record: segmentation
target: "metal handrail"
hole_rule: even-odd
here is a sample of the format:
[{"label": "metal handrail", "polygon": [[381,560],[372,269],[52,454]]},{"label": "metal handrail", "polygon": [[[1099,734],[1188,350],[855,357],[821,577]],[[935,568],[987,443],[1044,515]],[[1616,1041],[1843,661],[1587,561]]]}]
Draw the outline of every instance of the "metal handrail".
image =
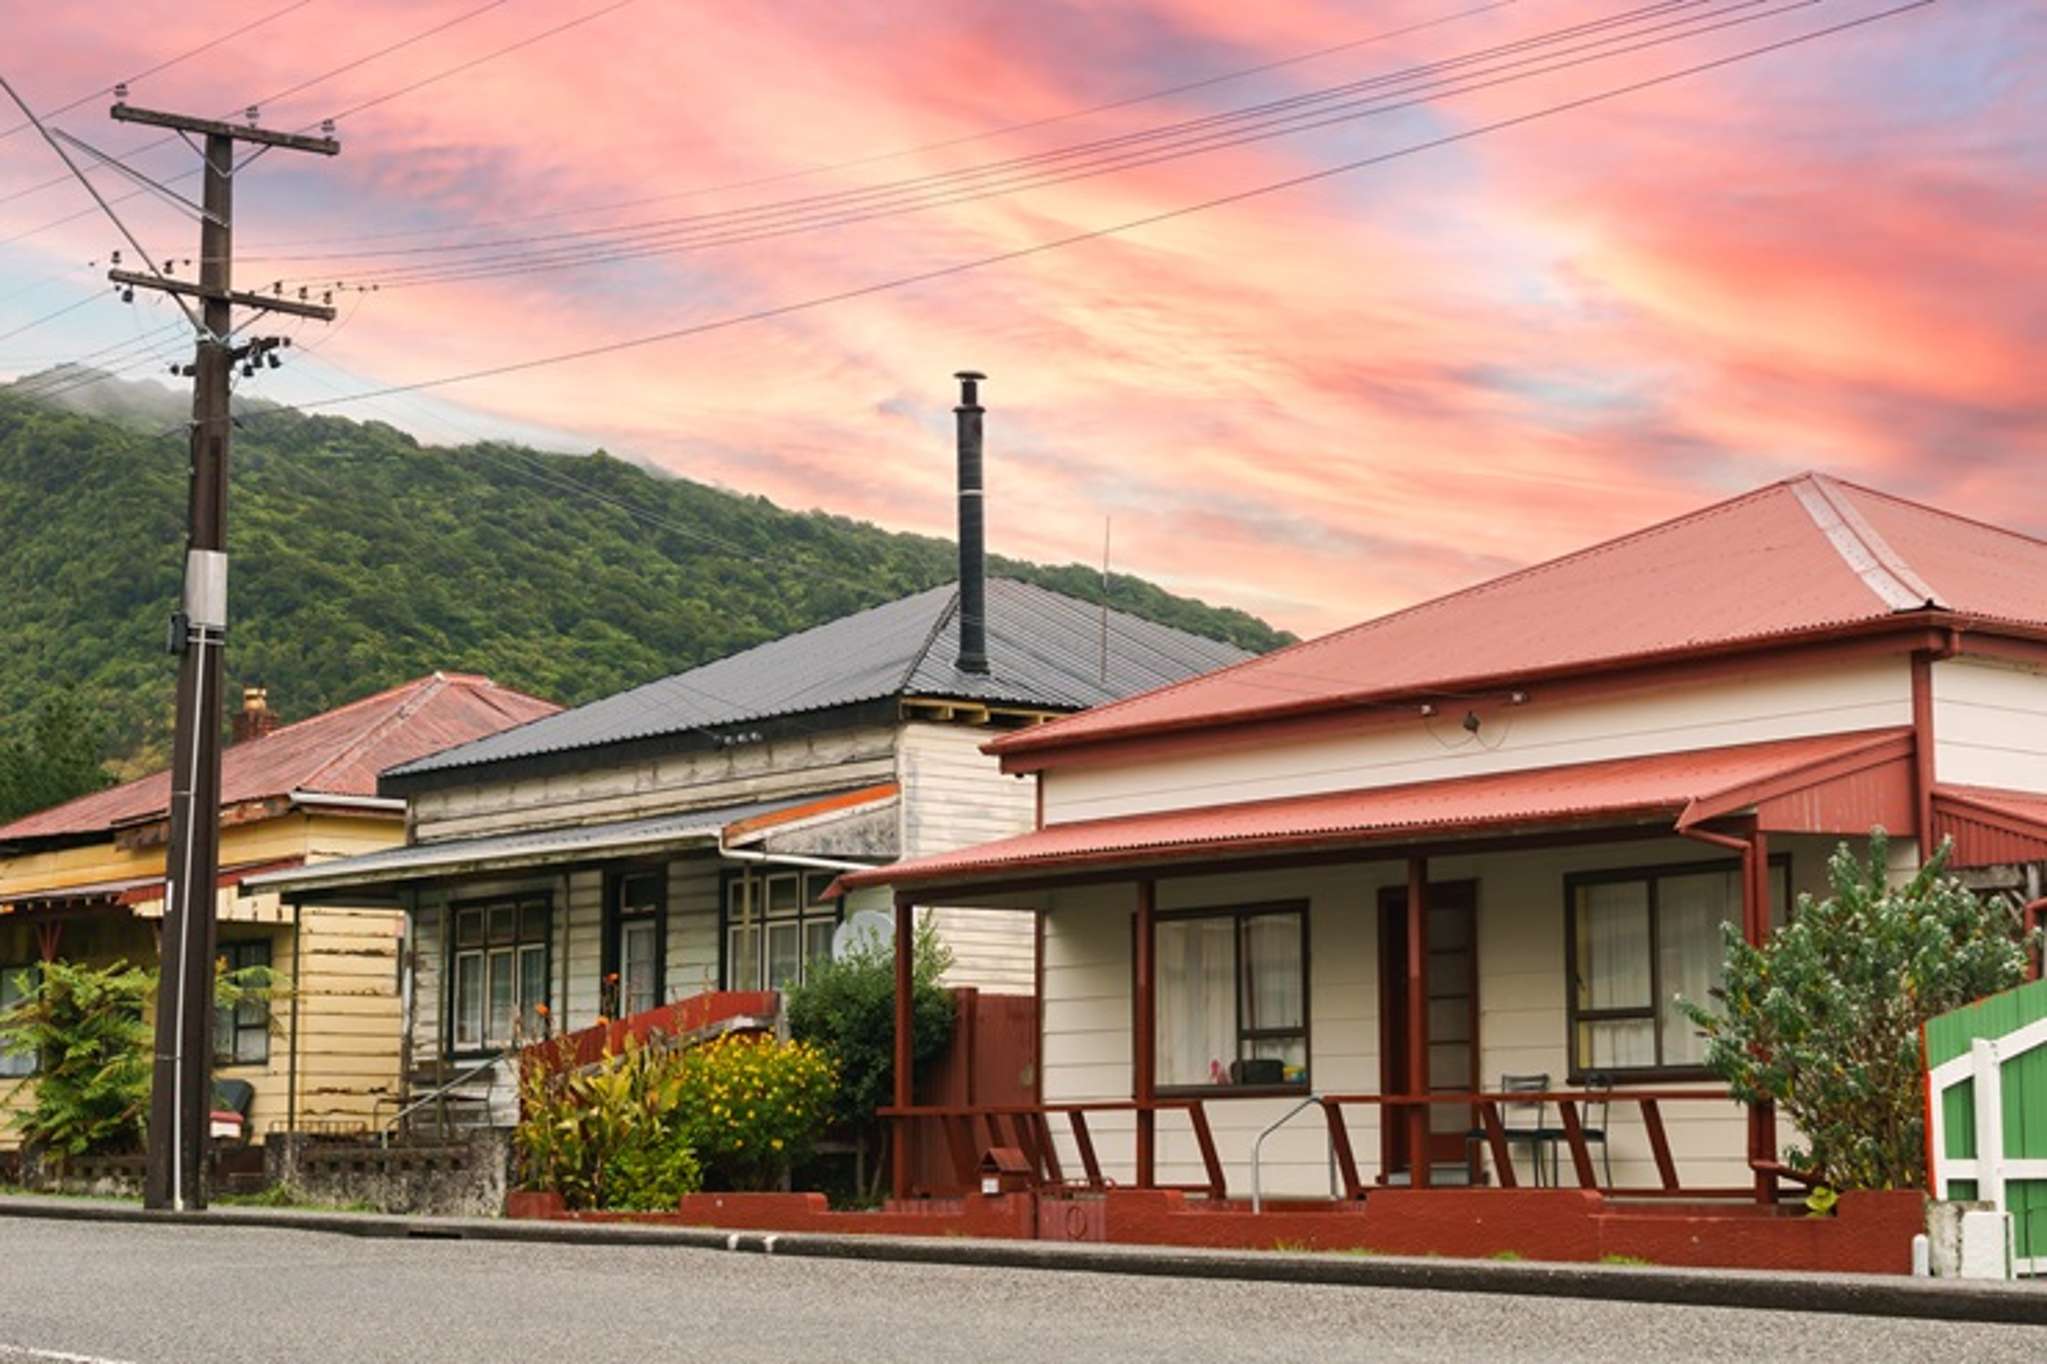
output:
[{"label": "metal handrail", "polygon": [[[1251,1209],[1254,1215],[1262,1212],[1262,1149],[1265,1139],[1310,1107],[1318,1107],[1323,1103],[1320,1095],[1310,1093],[1278,1119],[1261,1131],[1254,1140],[1251,1155]],[[1338,1176],[1333,1145],[1329,1149],[1330,1192],[1332,1200],[1338,1199]]]},{"label": "metal handrail", "polygon": [[474,1066],[419,1098],[408,1103],[395,1111],[388,1125],[383,1124],[380,1117],[383,1100],[379,1099],[373,1106],[371,1124],[377,1133],[380,1146],[388,1147],[391,1130],[401,1124],[410,1113],[444,1098],[448,1093],[487,1072],[492,1072],[491,1083],[486,1092],[486,1103],[495,1091],[496,1085],[495,1073],[503,1058],[494,1058]]}]

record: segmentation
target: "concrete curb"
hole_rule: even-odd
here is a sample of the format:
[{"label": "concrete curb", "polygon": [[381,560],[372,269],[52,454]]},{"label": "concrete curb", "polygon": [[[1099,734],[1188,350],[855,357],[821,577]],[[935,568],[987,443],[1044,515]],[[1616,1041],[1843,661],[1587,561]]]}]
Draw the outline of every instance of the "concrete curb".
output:
[{"label": "concrete curb", "polygon": [[2032,1286],[1861,1275],[1828,1275],[1551,1263],[1205,1250],[1188,1248],[806,1233],[774,1233],[620,1223],[409,1217],[264,1209],[220,1209],[178,1214],[109,1203],[0,1197],[0,1217],[154,1225],[263,1227],[387,1239],[471,1240],[542,1244],[721,1250],[783,1256],[1455,1292],[1598,1299],[1639,1303],[2047,1326],[2047,1290]]}]

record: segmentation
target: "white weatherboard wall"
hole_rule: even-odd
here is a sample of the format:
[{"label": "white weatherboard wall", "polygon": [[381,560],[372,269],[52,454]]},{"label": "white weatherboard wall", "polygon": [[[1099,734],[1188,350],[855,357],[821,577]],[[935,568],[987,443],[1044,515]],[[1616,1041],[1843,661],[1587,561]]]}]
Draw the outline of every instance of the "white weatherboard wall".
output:
[{"label": "white weatherboard wall", "polygon": [[1911,724],[1909,666],[1902,657],[1875,659],[1823,669],[1754,674],[1574,703],[1546,704],[1538,691],[1527,705],[1489,708],[1478,735],[1465,733],[1456,713],[1388,725],[1376,716],[1361,721],[1359,733],[1120,766],[1052,770],[1042,774],[1048,824],[1410,783]]},{"label": "white weatherboard wall", "polygon": [[2047,792],[2047,674],[2036,668],[1980,658],[1960,657],[1934,662],[1931,672],[1936,780],[1947,783]]},{"label": "white weatherboard wall", "polygon": [[[984,727],[914,721],[903,724],[897,748],[903,856],[920,857],[1029,832],[1035,821],[1035,788],[1029,780],[1002,775],[997,760],[979,750],[994,735]],[[927,910],[955,959],[945,983],[1004,993],[1029,994],[1035,990],[1035,934],[1032,914],[1009,911],[939,908]]]},{"label": "white weatherboard wall", "polygon": [[[1569,872],[1718,860],[1713,849],[1675,838],[1623,845],[1438,859],[1430,865],[1434,882],[1477,879],[1481,1083],[1492,1088],[1502,1073],[1549,1073],[1557,1089],[1568,1084],[1564,880]],[[1376,908],[1381,887],[1405,884],[1405,863],[1377,863],[1159,882],[1160,910],[1304,899],[1309,903],[1311,1084],[1323,1093],[1381,1091]],[[1043,1058],[1047,1102],[1129,1099],[1131,1092],[1133,886],[1119,885],[1058,892],[1046,897]],[[1690,1187],[1736,1187],[1747,1183],[1745,1114],[1732,1102],[1678,1102],[1661,1106],[1681,1178]],[[1266,1141],[1263,1183],[1266,1193],[1324,1197],[1329,1189],[1327,1138],[1318,1113],[1309,1109]],[[1251,1147],[1257,1133],[1298,1101],[1294,1098],[1216,1099],[1206,1104],[1232,1195],[1249,1196]],[[1635,1107],[1617,1102],[1610,1113],[1615,1183],[1649,1188],[1657,1182],[1653,1159]],[[1183,1118],[1161,1116],[1158,1177],[1169,1184],[1202,1180],[1200,1158]],[[1131,1118],[1125,1113],[1091,1117],[1091,1133],[1108,1178],[1126,1183],[1134,1177]],[[1822,889],[1829,839],[1777,839],[1774,850],[1791,854],[1793,891]],[[1373,1107],[1348,1109],[1348,1129],[1361,1177],[1369,1184],[1379,1175],[1379,1115]],[[1078,1152],[1055,1120],[1063,1164],[1078,1170]],[[1531,1181],[1526,1155],[1517,1149],[1520,1179]]]}]

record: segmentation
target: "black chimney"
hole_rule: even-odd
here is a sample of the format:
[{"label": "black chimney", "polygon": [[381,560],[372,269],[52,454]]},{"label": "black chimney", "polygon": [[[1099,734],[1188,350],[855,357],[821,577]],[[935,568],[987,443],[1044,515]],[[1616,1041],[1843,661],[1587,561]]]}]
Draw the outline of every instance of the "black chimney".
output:
[{"label": "black chimney", "polygon": [[973,371],[959,371],[955,377],[961,382],[961,401],[957,408],[959,588],[959,650],[956,667],[965,673],[988,674],[989,668],[986,640],[985,567],[985,531],[983,485],[983,409],[978,401],[978,384],[987,376]]}]

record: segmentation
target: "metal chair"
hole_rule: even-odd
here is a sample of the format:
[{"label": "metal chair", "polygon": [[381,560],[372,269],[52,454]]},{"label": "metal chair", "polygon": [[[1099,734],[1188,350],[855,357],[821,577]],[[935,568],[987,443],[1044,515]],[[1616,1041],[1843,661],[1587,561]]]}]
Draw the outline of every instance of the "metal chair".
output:
[{"label": "metal chair", "polygon": [[[1518,1142],[1530,1148],[1535,1186],[1544,1185],[1543,1147],[1548,1146],[1553,1168],[1556,1160],[1556,1144],[1563,1134],[1561,1128],[1548,1125],[1545,1121],[1546,1100],[1539,1098],[1500,1103],[1500,1116],[1503,1132],[1510,1150]],[[1546,1073],[1534,1074],[1502,1074],[1498,1092],[1542,1095],[1551,1089],[1551,1076]],[[1486,1142],[1487,1134],[1482,1126],[1467,1132],[1467,1142]],[[1553,1185],[1558,1183],[1554,1167],[1549,1181]]]},{"label": "metal chair", "polygon": [[1609,1138],[1610,1109],[1614,1084],[1611,1076],[1598,1072],[1589,1072],[1583,1078],[1583,1089],[1597,1097],[1586,1101],[1582,1136],[1588,1146],[1596,1143],[1599,1147],[1604,1171],[1604,1187],[1613,1187]]}]

